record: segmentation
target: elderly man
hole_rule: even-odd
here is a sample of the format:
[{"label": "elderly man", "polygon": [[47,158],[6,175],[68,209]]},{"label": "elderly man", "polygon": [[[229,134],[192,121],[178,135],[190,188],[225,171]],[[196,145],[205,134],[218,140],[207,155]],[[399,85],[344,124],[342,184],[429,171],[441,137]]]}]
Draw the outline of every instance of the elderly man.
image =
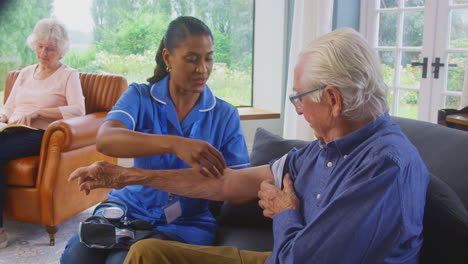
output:
[{"label": "elderly man", "polygon": [[120,188],[130,184],[139,184],[190,197],[229,201],[238,204],[260,198],[259,204],[264,210],[264,215],[273,218],[274,247],[272,252],[262,253],[247,251],[239,251],[233,247],[203,247],[153,239],[136,242],[125,262],[132,263],[265,263],[368,263],[418,263],[418,257],[422,242],[422,224],[428,176],[428,172],[417,151],[389,116],[387,112],[385,87],[376,55],[360,34],[350,29],[339,29],[314,41],[303,50],[295,70],[294,93],[290,98],[298,114],[302,114],[313,129],[318,140],[312,142],[302,149],[294,150],[268,165],[240,170],[226,170],[221,177],[206,177],[207,172],[202,173],[193,169],[165,171],[122,168],[106,163],[98,163],[86,168],[79,169],[71,175],[70,180],[78,178],[81,189],[88,191],[95,188],[108,187]]}]

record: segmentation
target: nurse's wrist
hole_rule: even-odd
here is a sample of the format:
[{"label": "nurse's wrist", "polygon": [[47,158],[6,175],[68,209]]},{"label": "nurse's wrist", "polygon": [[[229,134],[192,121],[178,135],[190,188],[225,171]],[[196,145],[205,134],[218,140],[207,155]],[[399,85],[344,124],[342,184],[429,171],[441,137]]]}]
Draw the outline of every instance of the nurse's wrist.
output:
[{"label": "nurse's wrist", "polygon": [[180,137],[171,135],[165,135],[162,141],[161,139],[161,144],[160,146],[163,150],[163,152],[169,154],[173,154],[175,155],[177,151],[177,146],[178,144],[181,145],[181,143],[179,140]]}]

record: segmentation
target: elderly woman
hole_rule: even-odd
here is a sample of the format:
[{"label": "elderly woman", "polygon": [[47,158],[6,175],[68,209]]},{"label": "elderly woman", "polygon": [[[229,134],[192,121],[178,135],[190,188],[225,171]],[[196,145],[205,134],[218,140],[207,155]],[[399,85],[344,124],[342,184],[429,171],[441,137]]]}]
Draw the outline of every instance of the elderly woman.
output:
[{"label": "elderly woman", "polygon": [[3,175],[3,168],[8,161],[23,157],[38,155],[43,134],[48,125],[54,121],[60,119],[83,115],[85,111],[84,98],[79,78],[79,72],[63,64],[59,61],[69,49],[69,37],[64,25],[53,19],[41,19],[35,26],[33,31],[27,40],[28,45],[35,50],[39,63],[25,67],[20,73],[4,107],[0,109],[0,122],[11,124],[22,124],[39,129],[25,132],[5,133],[0,133],[0,149],[9,151],[0,151],[0,249],[7,246],[8,238],[3,227],[3,210],[5,191],[5,175]]}]

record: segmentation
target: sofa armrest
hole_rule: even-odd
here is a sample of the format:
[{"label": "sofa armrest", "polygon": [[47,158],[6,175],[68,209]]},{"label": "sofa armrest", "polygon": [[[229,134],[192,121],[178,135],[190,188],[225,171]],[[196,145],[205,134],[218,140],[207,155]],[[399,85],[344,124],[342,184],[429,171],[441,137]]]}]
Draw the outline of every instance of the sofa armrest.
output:
[{"label": "sofa armrest", "polygon": [[98,112],[83,116],[59,120],[52,123],[46,130],[42,141],[39,162],[38,174],[36,181],[40,194],[41,214],[42,222],[52,226],[105,199],[109,189],[99,189],[87,196],[85,193],[80,191],[76,183],[70,183],[67,181],[70,174],[77,168],[89,165],[96,161],[103,160],[116,164],[118,159],[97,152],[95,145],[97,132],[103,121],[107,112]]},{"label": "sofa armrest", "polygon": [[468,106],[460,110],[454,109],[439,109],[438,112],[438,118],[437,123],[440,125],[451,127],[455,126],[454,125],[453,123],[449,122],[446,121],[447,116],[450,115],[455,114],[468,113]]},{"label": "sofa armrest", "polygon": [[[92,148],[96,153],[95,148],[96,134],[106,115],[106,112],[97,112],[88,115],[64,119],[58,120],[52,123],[46,130],[42,139],[39,157],[39,166],[35,186],[48,185],[52,184],[55,180],[56,171],[64,154],[75,150],[75,152],[83,148]],[[80,160],[85,160],[84,157]]]},{"label": "sofa armrest", "polygon": [[[59,120],[52,123],[46,130],[42,143],[43,147],[49,145],[53,134],[59,131],[63,132],[63,140],[60,140],[59,144],[62,152],[69,151],[77,149],[94,144],[95,144],[97,133],[107,113],[108,112],[96,112],[88,115]],[[41,151],[41,157],[42,155],[42,149]]]}]

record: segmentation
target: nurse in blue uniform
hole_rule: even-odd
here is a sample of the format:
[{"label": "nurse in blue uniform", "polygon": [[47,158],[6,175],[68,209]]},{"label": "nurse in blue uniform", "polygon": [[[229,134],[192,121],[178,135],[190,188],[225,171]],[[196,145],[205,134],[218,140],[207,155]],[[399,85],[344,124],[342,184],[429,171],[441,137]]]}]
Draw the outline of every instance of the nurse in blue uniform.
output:
[{"label": "nurse in blue uniform", "polygon": [[[213,95],[206,83],[212,71],[214,44],[210,29],[201,21],[195,18],[182,16],[172,21],[167,30],[156,54],[156,66],[153,77],[149,78],[147,84],[131,84],[107,116],[97,136],[97,149],[107,155],[122,158],[134,158],[134,166],[145,169],[176,169],[193,167],[203,172],[208,170],[216,175],[226,167],[235,168],[244,168],[249,166],[248,152],[241,128],[239,114],[235,107]],[[171,239],[197,245],[212,245],[215,238],[216,221],[208,209],[209,201],[184,197],[165,192],[147,186],[134,185],[109,192],[109,199],[127,204],[128,209],[127,220],[141,219],[150,222],[154,229],[165,233]],[[123,263],[127,250],[90,249],[81,243],[76,235],[69,240],[61,259],[61,263]]]}]

